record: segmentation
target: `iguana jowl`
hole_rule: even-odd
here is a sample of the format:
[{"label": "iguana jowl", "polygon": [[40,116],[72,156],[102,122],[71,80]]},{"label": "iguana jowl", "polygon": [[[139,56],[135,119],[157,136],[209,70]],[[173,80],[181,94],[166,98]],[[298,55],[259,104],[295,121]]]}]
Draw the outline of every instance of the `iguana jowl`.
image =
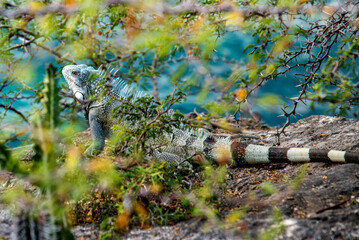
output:
[{"label": "iguana jowl", "polygon": [[[166,160],[180,160],[181,158],[178,153],[179,148],[186,149],[186,153],[193,154],[197,152],[203,152],[212,158],[217,159],[223,156],[233,159],[237,164],[255,164],[277,162],[337,162],[341,163],[354,162],[359,163],[359,153],[333,150],[324,150],[305,148],[284,148],[270,147],[243,143],[227,138],[216,138],[210,135],[196,136],[189,132],[178,129],[174,129],[172,136],[167,136],[170,140],[171,146],[162,148],[162,152],[155,152],[154,157]],[[105,144],[105,138],[111,134],[111,128],[114,123],[111,119],[113,109],[121,103],[116,98],[132,95],[136,98],[145,95],[141,92],[137,92],[123,81],[113,77],[100,67],[98,70],[86,65],[83,64],[79,65],[68,65],[63,68],[62,73],[74,96],[80,103],[85,104],[87,103],[86,112],[93,138],[93,143],[86,151],[87,154],[92,155],[102,150]],[[110,89],[105,96],[101,96],[106,86]],[[96,101],[90,101],[91,96],[95,97]]]}]

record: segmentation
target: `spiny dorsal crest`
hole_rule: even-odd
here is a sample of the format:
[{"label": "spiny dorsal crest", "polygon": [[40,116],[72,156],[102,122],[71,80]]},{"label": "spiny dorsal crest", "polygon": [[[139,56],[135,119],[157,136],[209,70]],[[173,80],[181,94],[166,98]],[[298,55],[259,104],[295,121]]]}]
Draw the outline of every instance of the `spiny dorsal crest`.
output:
[{"label": "spiny dorsal crest", "polygon": [[136,89],[127,83],[119,77],[117,77],[118,70],[116,70],[113,68],[109,66],[105,68],[101,65],[97,70],[96,75],[97,75],[93,83],[92,83],[95,88],[95,93],[100,95],[101,91],[105,91],[105,88],[109,88],[109,94],[114,97],[117,98],[126,98],[132,95],[133,99],[136,99],[144,96],[146,94],[142,91],[136,91]]}]

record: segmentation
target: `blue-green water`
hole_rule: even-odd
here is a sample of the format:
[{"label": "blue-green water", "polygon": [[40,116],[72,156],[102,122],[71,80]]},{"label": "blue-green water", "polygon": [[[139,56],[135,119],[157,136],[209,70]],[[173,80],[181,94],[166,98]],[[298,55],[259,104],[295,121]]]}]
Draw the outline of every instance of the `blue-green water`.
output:
[{"label": "blue-green water", "polygon": [[[295,97],[298,93],[300,89],[295,87],[298,83],[293,76],[293,74],[288,74],[287,77],[282,77],[274,81],[270,81],[253,94],[249,99],[249,105],[253,111],[259,113],[262,117],[262,121],[267,124],[273,126],[277,126],[283,124],[285,120],[283,117],[277,117],[282,114],[281,107],[284,102],[289,103],[285,97]],[[244,47],[251,42],[252,38],[240,32],[227,33],[223,38],[219,39],[215,54],[219,57],[223,56],[228,60],[236,60],[245,63],[247,55],[243,51]],[[29,84],[33,86],[42,81],[45,74],[45,67],[48,62],[54,62],[54,58],[47,55],[47,52],[40,52],[39,56],[32,60],[32,66],[34,70],[34,75]],[[173,85],[169,84],[170,76],[176,70],[180,63],[170,65],[166,75],[159,77],[159,92],[161,97],[171,93],[173,89]],[[174,107],[185,113],[192,112],[195,108],[197,112],[204,111],[198,103],[198,96],[188,96],[187,101]],[[211,70],[216,76],[227,78],[232,70],[230,64],[220,63],[212,63]],[[326,106],[317,107],[315,111],[311,110],[303,104],[299,104],[298,111],[303,117],[315,114],[323,114],[327,108]],[[257,100],[269,94],[274,94],[281,99],[280,105],[257,101]],[[16,107],[22,107],[31,112],[33,106],[27,101],[23,101],[14,105]],[[216,98],[212,93],[206,100],[207,102]],[[66,83],[62,77],[59,83]],[[12,89],[7,88],[7,91]],[[149,93],[151,94],[150,88]]]},{"label": "blue-green water", "polygon": [[[248,103],[253,112],[256,112],[260,114],[263,122],[271,126],[280,126],[287,120],[283,117],[279,117],[284,113],[281,109],[284,103],[289,105],[290,101],[286,98],[290,98],[298,96],[300,89],[296,86],[300,83],[294,77],[295,73],[289,73],[286,77],[282,76],[275,80],[272,80],[263,85],[259,90],[254,92],[248,100]],[[246,45],[253,43],[253,38],[240,32],[232,32],[234,33],[229,33],[219,40],[218,46],[216,49],[219,57],[225,56],[226,60],[236,60],[245,64],[248,56],[244,51]],[[313,110],[309,108],[310,102],[306,105],[302,103],[298,104],[297,111],[300,115],[296,116],[300,119],[315,114],[324,114],[328,108],[328,105],[316,105],[316,108]],[[196,107],[197,111],[202,108],[196,102],[196,97],[190,97],[187,101],[180,106],[176,107],[183,112],[192,112]],[[219,73],[219,76],[226,77],[232,68],[228,64],[218,63],[214,63],[212,66],[212,70],[217,73]],[[167,82],[164,78],[160,85],[160,89],[164,89],[166,93],[170,93],[170,89],[166,89]],[[272,104],[270,101],[265,103],[266,99],[271,99],[271,95],[280,101]],[[264,101],[257,101],[263,97]],[[291,120],[294,122],[297,120],[293,119]],[[243,114],[248,117],[248,115]]]}]

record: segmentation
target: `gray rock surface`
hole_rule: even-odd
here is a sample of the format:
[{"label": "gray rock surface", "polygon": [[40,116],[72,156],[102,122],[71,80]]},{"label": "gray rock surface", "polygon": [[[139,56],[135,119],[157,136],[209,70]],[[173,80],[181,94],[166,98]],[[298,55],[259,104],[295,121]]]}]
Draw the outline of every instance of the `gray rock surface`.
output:
[{"label": "gray rock surface", "polygon": [[[227,196],[223,196],[220,216],[224,217],[231,211],[240,207],[249,206],[251,210],[242,219],[230,226],[223,228],[202,220],[194,219],[179,223],[173,226],[155,227],[150,230],[133,229],[121,239],[234,239],[257,238],[264,235],[271,236],[276,239],[359,239],[359,164],[338,164],[310,163],[298,190],[294,190],[285,178],[294,179],[304,166],[300,164],[277,164],[270,166],[260,166],[229,169],[232,176],[227,179],[227,191],[232,193]],[[309,147],[323,149],[331,149],[359,151],[359,121],[351,119],[323,116],[311,116],[289,126],[286,130],[287,135],[280,138],[280,147]],[[242,123],[242,129],[247,130],[260,137],[260,139],[243,139],[243,141],[260,144],[277,145],[278,141],[276,135],[278,129],[258,126],[253,129],[253,123]],[[278,207],[282,215],[282,222],[283,230],[277,234],[271,235],[271,230],[276,228],[278,224],[272,217],[274,206]],[[269,196],[263,193],[261,185],[266,181],[275,187],[276,193]],[[250,197],[255,192],[256,200],[250,200]]]},{"label": "gray rock surface", "polygon": [[[337,164],[311,163],[306,165],[298,164],[276,164],[268,166],[259,166],[236,168],[231,168],[227,179],[226,190],[227,194],[220,196],[219,205],[221,211],[220,216],[222,220],[234,210],[244,207],[248,209],[247,213],[241,218],[231,224],[219,224],[196,218],[178,223],[172,226],[156,226],[149,229],[134,228],[121,237],[121,239],[226,239],[232,239],[257,238],[264,235],[270,239],[359,239],[359,164]],[[331,149],[359,151],[359,120],[322,116],[312,116],[289,126],[286,130],[286,136],[281,135],[279,147],[309,147],[323,149]],[[254,124],[249,121],[240,123],[241,129],[250,131],[261,138],[259,139],[242,139],[243,141],[271,145],[277,145],[276,129]],[[98,225],[87,224],[73,227],[73,231],[77,239],[98,239],[100,232]],[[11,217],[9,211],[4,207],[0,205],[0,235],[7,239],[10,235]],[[273,187],[275,193],[269,194],[263,191],[263,184],[268,184]],[[280,213],[279,220],[272,216],[275,208]],[[299,180],[300,172],[304,172],[303,179]]]}]

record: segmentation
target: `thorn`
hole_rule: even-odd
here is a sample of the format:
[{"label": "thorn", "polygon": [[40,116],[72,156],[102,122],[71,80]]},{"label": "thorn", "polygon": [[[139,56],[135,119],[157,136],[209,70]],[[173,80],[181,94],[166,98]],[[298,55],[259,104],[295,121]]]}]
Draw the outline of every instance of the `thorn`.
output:
[{"label": "thorn", "polygon": [[303,104],[307,106],[307,104],[303,101],[305,100],[301,99],[300,100]]},{"label": "thorn", "polygon": [[289,98],[285,96],[283,97],[286,98],[288,100],[293,101],[291,102],[296,102],[297,100],[297,98],[296,100],[294,96],[294,98]]}]

